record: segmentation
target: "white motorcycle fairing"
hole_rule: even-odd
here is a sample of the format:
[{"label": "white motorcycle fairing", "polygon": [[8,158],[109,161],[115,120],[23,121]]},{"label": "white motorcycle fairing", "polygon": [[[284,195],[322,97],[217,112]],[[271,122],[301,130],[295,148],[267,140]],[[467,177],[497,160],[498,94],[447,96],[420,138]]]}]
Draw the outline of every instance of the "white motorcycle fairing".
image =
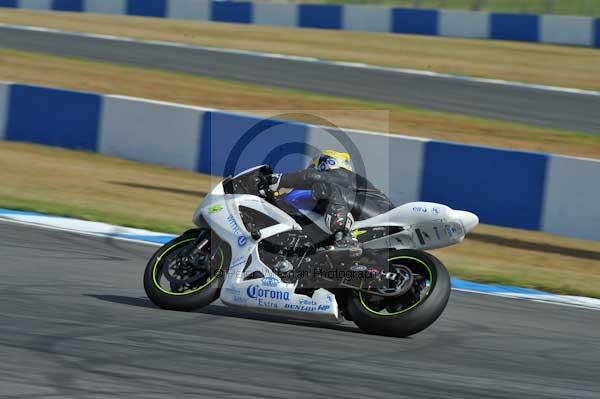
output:
[{"label": "white motorcycle fairing", "polygon": [[[267,266],[261,261],[258,251],[258,245],[260,241],[286,231],[302,229],[294,219],[278,208],[258,196],[224,194],[223,185],[219,184],[204,200],[195,212],[194,221],[198,225],[201,217],[209,223],[212,231],[231,246],[231,261],[219,297],[225,305],[248,308],[264,313],[292,313],[299,317],[314,320],[339,322],[343,321],[334,294],[322,288],[316,290],[312,297],[295,293],[297,283],[285,283]],[[239,216],[238,208],[242,205],[254,209],[267,215],[276,220],[278,224],[260,230],[260,239],[254,241]],[[262,273],[262,278],[245,280],[256,271]]]},{"label": "white motorcycle fairing", "polygon": [[[264,199],[254,195],[242,194],[226,194],[221,182],[207,195],[194,214],[194,223],[200,226],[203,219],[221,239],[229,244],[231,251],[231,260],[219,297],[226,305],[246,308],[250,308],[255,311],[292,314],[297,317],[314,320],[339,322],[343,320],[334,294],[323,288],[316,289],[312,297],[295,293],[297,283],[285,283],[261,260],[258,245],[262,240],[287,231],[302,230],[301,226],[290,216]],[[467,212],[454,210],[444,205],[425,202],[415,202],[400,206],[385,213],[368,219],[356,222],[353,227],[355,235],[360,235],[363,230],[374,228],[396,227],[400,228],[398,233],[362,243],[364,248],[425,249],[445,247],[460,242],[478,223],[477,215]],[[260,230],[260,238],[254,240],[241,219],[239,210],[240,206],[251,208],[268,216],[278,223]],[[315,213],[302,212],[320,226],[322,216]],[[265,277],[245,280],[256,271]]]},{"label": "white motorcycle fairing", "polygon": [[479,222],[477,216],[469,212],[452,210],[449,206],[428,202],[411,202],[395,208],[385,213],[363,220],[355,222],[353,226],[356,236],[367,228],[390,227],[398,227],[402,229],[400,232],[363,243],[363,247],[373,249],[379,248],[412,249],[425,250],[445,247],[456,244],[464,240],[466,234],[473,230]]},{"label": "white motorcycle fairing", "polygon": [[[371,228],[396,227],[402,229],[397,233],[368,241],[362,243],[363,248],[372,249],[414,249],[423,250],[440,248],[456,244],[462,241],[467,233],[471,231],[478,223],[478,219],[473,213],[453,210],[447,206],[435,203],[425,202],[411,202],[395,208],[387,212],[364,220],[356,221],[353,225],[353,233],[357,238]],[[329,231],[321,215],[315,212],[301,209],[299,211],[321,229],[325,231]]]}]

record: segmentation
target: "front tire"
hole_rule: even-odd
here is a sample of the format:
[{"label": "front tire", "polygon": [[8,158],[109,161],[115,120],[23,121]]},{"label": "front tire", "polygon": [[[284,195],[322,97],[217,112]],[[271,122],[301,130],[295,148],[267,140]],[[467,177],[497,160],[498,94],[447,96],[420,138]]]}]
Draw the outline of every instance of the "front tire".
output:
[{"label": "front tire", "polygon": [[393,265],[401,265],[421,274],[430,281],[422,287],[426,288],[423,294],[415,295],[412,291],[393,299],[385,299],[386,303],[380,297],[360,291],[351,292],[348,302],[348,311],[352,319],[363,331],[372,334],[400,337],[406,337],[417,333],[427,328],[441,315],[447,304],[450,294],[450,276],[444,265],[434,256],[421,251],[409,250],[391,251],[388,262]]},{"label": "front tire", "polygon": [[[145,270],[143,281],[145,291],[149,299],[158,306],[164,309],[182,311],[188,311],[204,307],[217,299],[223,279],[225,269],[228,264],[228,248],[207,230],[194,229],[188,231],[159,248],[149,261]],[[184,275],[187,279],[185,284],[174,283],[170,268],[184,252],[194,245],[201,234],[205,235],[209,241],[207,250],[205,270],[195,270],[188,267]],[[194,280],[194,273],[198,273],[198,278]],[[167,279],[168,274],[171,280]]]}]

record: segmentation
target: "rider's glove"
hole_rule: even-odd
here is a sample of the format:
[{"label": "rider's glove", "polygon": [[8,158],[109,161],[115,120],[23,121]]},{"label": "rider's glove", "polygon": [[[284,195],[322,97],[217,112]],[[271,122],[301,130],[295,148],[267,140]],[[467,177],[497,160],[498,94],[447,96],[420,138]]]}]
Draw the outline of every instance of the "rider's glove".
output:
[{"label": "rider's glove", "polygon": [[281,178],[281,173],[277,174],[273,174],[269,176],[266,176],[268,180],[269,189],[273,192],[277,192],[278,191]]}]

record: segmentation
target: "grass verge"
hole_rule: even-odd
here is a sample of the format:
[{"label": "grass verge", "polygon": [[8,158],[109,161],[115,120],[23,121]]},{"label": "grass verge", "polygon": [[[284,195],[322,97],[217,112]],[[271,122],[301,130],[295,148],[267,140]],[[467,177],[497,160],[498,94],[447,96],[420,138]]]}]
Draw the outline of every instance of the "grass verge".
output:
[{"label": "grass verge", "polygon": [[389,66],[430,70],[441,72],[588,89],[600,89],[600,53],[599,49],[541,44],[500,41],[343,31],[332,31],[207,22],[199,22],[138,17],[53,12],[50,18],[48,12],[6,9],[0,11],[0,22],[14,24],[32,25],[59,29],[197,44],[202,45],[317,57],[334,60],[359,62]]},{"label": "grass verge", "polygon": [[[209,190],[214,180],[206,175],[108,157],[102,155],[13,142],[0,142],[0,207],[38,211],[166,232],[178,233],[191,226],[191,216],[203,193]],[[600,297],[600,243],[520,230],[508,229],[484,225],[477,228],[474,235],[458,245],[433,252],[447,265],[454,276],[477,281],[503,283],[542,289],[559,293]]]},{"label": "grass verge", "polygon": [[[357,100],[311,93],[295,90],[269,87],[163,71],[32,53],[0,49],[0,80],[29,83],[114,94],[118,94],[222,109],[243,110],[268,116],[278,114],[283,110],[316,114],[341,127],[404,134],[474,144],[541,151],[596,158],[600,158],[600,136],[559,130],[523,124],[425,110],[413,107],[395,105],[379,102]],[[301,119],[308,122],[314,121],[306,117]]]}]

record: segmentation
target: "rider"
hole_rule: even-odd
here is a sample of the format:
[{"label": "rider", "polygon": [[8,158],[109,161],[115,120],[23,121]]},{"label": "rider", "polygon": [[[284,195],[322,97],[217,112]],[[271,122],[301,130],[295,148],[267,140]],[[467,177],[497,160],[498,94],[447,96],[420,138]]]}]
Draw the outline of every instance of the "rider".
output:
[{"label": "rider", "polygon": [[336,249],[350,249],[356,254],[360,252],[358,242],[351,234],[352,226],[355,219],[370,217],[388,211],[394,207],[390,200],[378,190],[365,178],[355,173],[349,153],[330,150],[324,150],[317,155],[305,170],[289,173],[272,175],[272,180],[271,190],[276,191],[282,188],[303,189],[311,189],[313,198],[317,201],[317,207],[323,213],[326,225],[334,236]]}]

